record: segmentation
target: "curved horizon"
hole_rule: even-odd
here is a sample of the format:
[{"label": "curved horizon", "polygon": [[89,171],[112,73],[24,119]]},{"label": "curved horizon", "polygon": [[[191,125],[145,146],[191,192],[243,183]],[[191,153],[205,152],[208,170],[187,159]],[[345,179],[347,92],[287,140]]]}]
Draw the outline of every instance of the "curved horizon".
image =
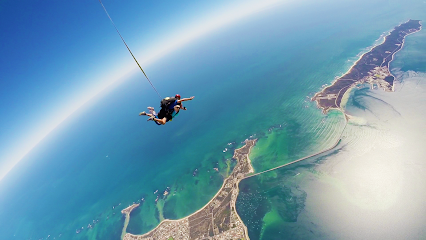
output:
[{"label": "curved horizon", "polygon": [[[223,11],[220,10],[212,11],[207,18],[202,19],[195,24],[184,27],[184,31],[177,31],[177,33],[164,37],[162,41],[159,41],[146,48],[151,50],[139,50],[135,52],[135,56],[144,55],[138,62],[144,67],[154,63],[156,61],[202,36],[215,31],[227,25],[247,17],[267,10],[281,3],[291,1],[281,0],[268,0],[260,2],[252,2],[248,4],[238,4],[234,6],[229,6]],[[104,84],[95,86],[90,89],[89,88],[75,100],[73,105],[66,107],[67,110],[50,117],[51,121],[47,128],[36,130],[36,133],[31,136],[25,136],[29,140],[14,147],[10,152],[5,154],[7,160],[3,164],[0,174],[0,181],[33,149],[56,128],[83,106],[97,96],[114,85],[117,86],[139,72],[137,65],[135,64],[128,66],[123,66],[101,76],[97,77],[102,80],[103,76],[107,76]],[[178,25],[175,29],[179,29]]]}]

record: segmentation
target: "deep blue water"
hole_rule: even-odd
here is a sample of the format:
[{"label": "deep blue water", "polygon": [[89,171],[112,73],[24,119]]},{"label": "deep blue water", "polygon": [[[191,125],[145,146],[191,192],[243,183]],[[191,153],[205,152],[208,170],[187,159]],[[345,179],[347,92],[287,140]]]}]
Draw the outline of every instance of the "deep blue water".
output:
[{"label": "deep blue water", "polygon": [[[233,149],[240,146],[243,140],[253,135],[260,137],[259,144],[253,151],[253,163],[256,170],[262,170],[314,152],[331,144],[341,128],[342,119],[337,113],[325,117],[308,98],[324,84],[328,84],[337,76],[344,73],[366,47],[372,46],[382,33],[409,18],[419,18],[423,16],[420,10],[409,12],[405,10],[418,9],[423,3],[414,1],[412,5],[396,1],[371,3],[363,2],[336,3],[300,3],[282,7],[232,25],[204,37],[177,51],[145,69],[162,95],[167,96],[179,93],[184,97],[195,96],[194,100],[184,104],[189,108],[170,123],[160,127],[137,115],[148,106],[159,107],[159,99],[140,74],[96,98],[71,117],[39,144],[0,184],[0,235],[6,239],[36,239],[60,236],[65,239],[119,239],[123,222],[121,209],[144,198],[145,202],[132,215],[128,231],[134,233],[147,232],[158,224],[159,216],[153,192],[157,190],[161,193],[168,187],[173,191],[165,200],[163,216],[167,218],[179,218],[190,214],[207,203],[220,187]],[[213,167],[220,167],[220,174],[213,171]],[[88,224],[95,225],[91,230],[87,228]],[[75,232],[83,227],[81,234]],[[232,148],[224,153],[224,148]],[[247,223],[250,228],[256,227]]]}]

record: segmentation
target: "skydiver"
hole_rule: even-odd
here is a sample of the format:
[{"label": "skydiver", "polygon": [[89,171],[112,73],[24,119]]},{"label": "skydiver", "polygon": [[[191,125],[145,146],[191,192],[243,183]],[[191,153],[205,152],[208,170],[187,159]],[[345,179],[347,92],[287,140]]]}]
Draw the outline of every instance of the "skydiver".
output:
[{"label": "skydiver", "polygon": [[182,102],[191,100],[195,97],[185,98],[181,99],[181,96],[177,93],[174,98],[170,97],[165,98],[161,102],[161,108],[157,115],[153,107],[148,107],[150,113],[147,113],[144,111],[139,114],[139,116],[144,115],[149,116],[148,121],[152,120],[158,125],[163,125],[167,122],[172,120],[179,113],[180,109],[187,110],[185,109],[187,108],[182,106]]}]

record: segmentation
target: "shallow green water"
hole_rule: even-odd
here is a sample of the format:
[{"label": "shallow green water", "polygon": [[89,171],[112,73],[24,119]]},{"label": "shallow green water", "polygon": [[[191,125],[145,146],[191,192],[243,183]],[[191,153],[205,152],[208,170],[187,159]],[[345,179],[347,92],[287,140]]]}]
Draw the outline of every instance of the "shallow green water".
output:
[{"label": "shallow green water", "polygon": [[[363,139],[352,140],[342,141],[335,150],[323,154],[319,157],[308,159],[300,163],[244,180],[240,184],[240,193],[237,203],[237,210],[248,227],[250,239],[341,239],[350,236],[359,238],[353,235],[344,235],[345,230],[339,230],[339,223],[328,218],[326,209],[318,211],[324,214],[321,218],[320,223],[314,212],[318,206],[315,199],[310,198],[310,209],[306,209],[306,203],[309,192],[313,192],[333,205],[333,197],[328,197],[326,192],[321,193],[310,188],[319,184],[309,184],[317,182],[328,182],[338,189],[344,189],[337,180],[333,180],[323,173],[315,170],[327,157],[339,153],[347,144],[356,145]],[[383,27],[387,20],[389,24],[397,19],[404,21],[410,13],[410,19],[425,19],[426,15],[419,9],[424,9],[420,2],[400,3],[392,2],[400,11],[393,11],[389,9],[390,5],[385,5],[381,8],[376,8],[376,14],[368,16],[364,15],[354,18],[352,22],[363,23],[363,32],[358,32],[358,37],[374,39],[371,34],[377,32],[377,28],[382,26],[384,31],[390,30],[393,26]],[[251,155],[256,169],[266,169],[271,167],[270,162],[291,158],[289,152],[289,148],[293,143],[300,152],[306,152],[305,148],[294,143],[298,138],[287,139],[283,137],[285,131],[277,131],[269,134],[267,139],[259,142]],[[424,29],[422,32],[408,36],[403,50],[396,54],[396,59],[391,65],[397,76],[399,71],[425,71],[424,56],[426,49]],[[329,144],[337,133],[343,130],[339,124],[339,114],[335,112],[327,114],[327,122],[321,127],[325,131],[320,131],[312,137],[307,134],[308,140],[299,140],[311,150],[318,149],[325,138]],[[341,52],[360,53],[367,51],[369,46],[368,41],[355,41],[349,46],[342,46]],[[339,65],[338,62],[353,62],[355,58],[333,58],[334,65],[329,66],[339,76],[348,70],[348,65]],[[337,47],[345,41],[352,41],[343,37],[328,40]],[[373,19],[378,16],[383,17],[379,23]],[[326,170],[333,171],[333,164],[329,165]],[[332,228],[328,220],[336,225]],[[327,136],[330,131],[335,133]],[[350,136],[351,132],[343,135]],[[354,231],[359,228],[353,226]],[[330,78],[328,84],[334,79]],[[337,160],[336,166],[341,161]],[[405,8],[411,11],[401,10]],[[297,158],[295,153],[293,160]],[[343,13],[346,9],[341,9]],[[347,214],[343,212],[339,214]]]},{"label": "shallow green water", "polygon": [[[0,204],[10,204],[10,208],[0,210],[1,230],[4,236],[16,236],[20,238],[45,238],[49,235],[69,239],[118,239],[124,219],[119,212],[125,207],[144,198],[143,204],[132,213],[128,231],[137,234],[149,231],[159,223],[161,209],[164,218],[177,219],[188,215],[205,205],[217,191],[234,163],[231,159],[233,150],[241,146],[246,138],[260,138],[251,155],[255,171],[265,170],[325,149],[335,143],[344,125],[342,114],[336,111],[323,115],[310,100],[314,93],[347,70],[356,59],[358,54],[374,44],[381,34],[406,19],[421,17],[420,12],[401,11],[408,4],[396,1],[384,4],[379,2],[366,9],[367,2],[298,3],[286,8],[279,8],[230,26],[203,38],[146,69],[163,95],[195,96],[194,100],[186,104],[188,111],[181,114],[169,124],[159,127],[136,115],[148,105],[158,107],[159,102],[152,90],[137,76],[110,91],[88,105],[40,144],[21,164],[16,176],[5,180],[4,185],[13,184],[14,188],[3,190],[5,198],[0,199]],[[238,211],[249,228],[251,239],[279,239],[282,224],[295,221],[303,206],[304,192],[292,186],[286,188],[287,180],[298,173],[285,168],[241,182],[242,193],[238,201]],[[252,214],[248,214],[254,205],[260,207]],[[162,196],[165,189],[171,190],[167,197]],[[303,171],[294,179],[304,178]]]}]

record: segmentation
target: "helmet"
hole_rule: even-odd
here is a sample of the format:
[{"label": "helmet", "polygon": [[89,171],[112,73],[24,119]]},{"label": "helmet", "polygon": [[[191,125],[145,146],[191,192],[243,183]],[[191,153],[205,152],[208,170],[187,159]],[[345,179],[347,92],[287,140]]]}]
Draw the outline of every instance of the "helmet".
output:
[{"label": "helmet", "polygon": [[181,97],[178,93],[177,95],[176,93],[175,98],[180,99]]}]

